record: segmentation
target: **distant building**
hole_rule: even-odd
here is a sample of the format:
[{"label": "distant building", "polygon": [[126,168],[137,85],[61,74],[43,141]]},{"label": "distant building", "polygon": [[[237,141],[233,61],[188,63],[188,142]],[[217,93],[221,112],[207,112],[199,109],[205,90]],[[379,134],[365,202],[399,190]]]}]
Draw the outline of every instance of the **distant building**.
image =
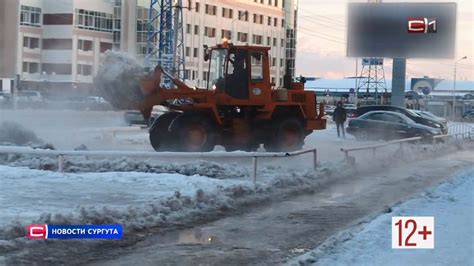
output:
[{"label": "distant building", "polygon": [[[93,89],[93,76],[96,72],[105,52],[110,49],[125,51],[143,61],[146,49],[149,0],[0,0],[0,53],[2,60],[0,71],[0,78],[9,80],[18,75],[21,89],[28,89],[81,94],[89,94]],[[278,85],[282,83],[286,64],[290,65],[290,71],[294,71],[294,60],[296,52],[296,30],[297,0],[183,0],[183,7],[186,66],[186,82],[199,86],[204,84],[209,65],[203,60],[203,45],[211,46],[221,42],[222,38],[226,37],[239,44],[270,46],[270,68],[271,80]]]}]

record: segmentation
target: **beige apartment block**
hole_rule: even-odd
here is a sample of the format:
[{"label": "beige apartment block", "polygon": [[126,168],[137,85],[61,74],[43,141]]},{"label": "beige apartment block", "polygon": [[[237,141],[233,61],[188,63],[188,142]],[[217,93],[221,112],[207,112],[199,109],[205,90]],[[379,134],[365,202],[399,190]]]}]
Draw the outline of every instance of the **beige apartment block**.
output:
[{"label": "beige apartment block", "polygon": [[[93,77],[97,71],[105,52],[110,49],[129,53],[141,61],[145,59],[148,31],[148,20],[150,0],[9,0],[0,2],[0,62],[0,79],[13,79],[17,74],[20,80],[19,89],[37,90],[68,94],[94,94]],[[208,65],[203,59],[204,45],[211,46],[221,43],[224,37],[235,44],[270,46],[270,64],[272,81],[278,85],[282,83],[286,65],[294,66],[295,42],[296,0],[182,0],[183,17],[184,51],[186,70],[186,81],[189,85],[204,86]]]}]

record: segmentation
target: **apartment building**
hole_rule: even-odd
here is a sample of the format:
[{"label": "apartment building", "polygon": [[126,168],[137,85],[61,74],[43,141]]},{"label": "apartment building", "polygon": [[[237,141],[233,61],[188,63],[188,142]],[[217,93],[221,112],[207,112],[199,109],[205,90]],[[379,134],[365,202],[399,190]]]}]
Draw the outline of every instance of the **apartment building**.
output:
[{"label": "apartment building", "polygon": [[[283,77],[287,60],[290,60],[290,72],[294,75],[294,62],[296,43],[296,23],[297,0],[182,0],[184,43],[184,52],[186,71],[185,76],[187,84],[205,87],[208,65],[203,59],[204,45],[211,46],[221,43],[224,37],[235,44],[259,45],[271,47],[270,54],[271,80],[278,85],[283,84]],[[148,21],[148,1],[136,0],[130,5],[130,1],[118,0],[121,4],[122,19],[127,19],[126,14],[136,14],[135,20],[128,20],[121,25],[121,38],[114,38],[122,44],[126,43],[127,47],[121,47],[122,50],[134,55],[141,60],[145,60],[147,31],[143,27]],[[135,46],[130,44],[129,40],[136,40]],[[136,32],[129,30],[136,28]],[[126,32],[126,38],[122,35]]]},{"label": "apartment building", "polygon": [[[109,49],[125,51],[143,61],[146,53],[149,7],[151,0],[10,0],[0,2],[0,32],[2,36],[0,43],[0,61],[13,63],[0,68],[0,78],[11,78],[17,73],[20,88],[82,94],[89,93],[93,88],[93,77],[105,52]],[[208,64],[203,59],[204,45],[212,46],[222,42],[224,37],[236,44],[271,46],[270,55],[271,79],[277,85],[282,84],[285,67],[289,59],[294,61],[295,47],[295,30],[296,0],[182,0],[184,43],[184,53],[186,69],[185,77],[188,85],[205,86]],[[160,11],[152,10],[155,14]]]},{"label": "apartment building", "polygon": [[[3,28],[14,29],[1,34],[10,40],[9,44],[0,47],[3,52],[9,54],[9,60],[14,66],[12,74],[12,69],[0,73],[2,78],[10,77],[14,74],[18,75],[20,89],[42,90],[43,91],[85,94],[89,92],[92,88],[93,75],[97,68],[105,51],[112,48],[113,37],[112,33],[113,25],[113,6],[111,1],[101,0],[10,0],[1,2],[7,13],[18,14],[16,18],[7,20],[3,23]],[[15,41],[15,49],[10,48]],[[8,59],[1,57],[2,63]]]}]

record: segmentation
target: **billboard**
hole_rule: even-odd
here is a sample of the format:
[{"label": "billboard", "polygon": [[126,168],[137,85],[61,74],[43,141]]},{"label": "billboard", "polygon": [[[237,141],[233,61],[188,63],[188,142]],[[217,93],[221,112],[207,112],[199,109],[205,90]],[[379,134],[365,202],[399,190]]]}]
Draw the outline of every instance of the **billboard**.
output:
[{"label": "billboard", "polygon": [[455,53],[456,11],[456,3],[348,3],[348,12],[347,57],[377,57],[400,58],[453,58]]},{"label": "billboard", "polygon": [[412,78],[411,81],[411,90],[417,92],[417,93],[427,95],[431,93],[438,84],[443,80],[440,79],[428,78],[424,77],[426,78]]}]

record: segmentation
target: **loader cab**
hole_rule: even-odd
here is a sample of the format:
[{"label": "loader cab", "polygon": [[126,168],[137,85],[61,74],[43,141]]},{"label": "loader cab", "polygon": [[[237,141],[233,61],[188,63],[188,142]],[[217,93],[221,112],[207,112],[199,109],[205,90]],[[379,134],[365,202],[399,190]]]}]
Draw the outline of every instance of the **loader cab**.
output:
[{"label": "loader cab", "polygon": [[258,104],[266,101],[265,97],[271,97],[268,66],[268,48],[262,47],[238,46],[222,47],[224,46],[218,46],[210,50],[209,57],[209,68],[207,90],[216,90],[216,93],[222,93],[236,100],[249,100]]}]

